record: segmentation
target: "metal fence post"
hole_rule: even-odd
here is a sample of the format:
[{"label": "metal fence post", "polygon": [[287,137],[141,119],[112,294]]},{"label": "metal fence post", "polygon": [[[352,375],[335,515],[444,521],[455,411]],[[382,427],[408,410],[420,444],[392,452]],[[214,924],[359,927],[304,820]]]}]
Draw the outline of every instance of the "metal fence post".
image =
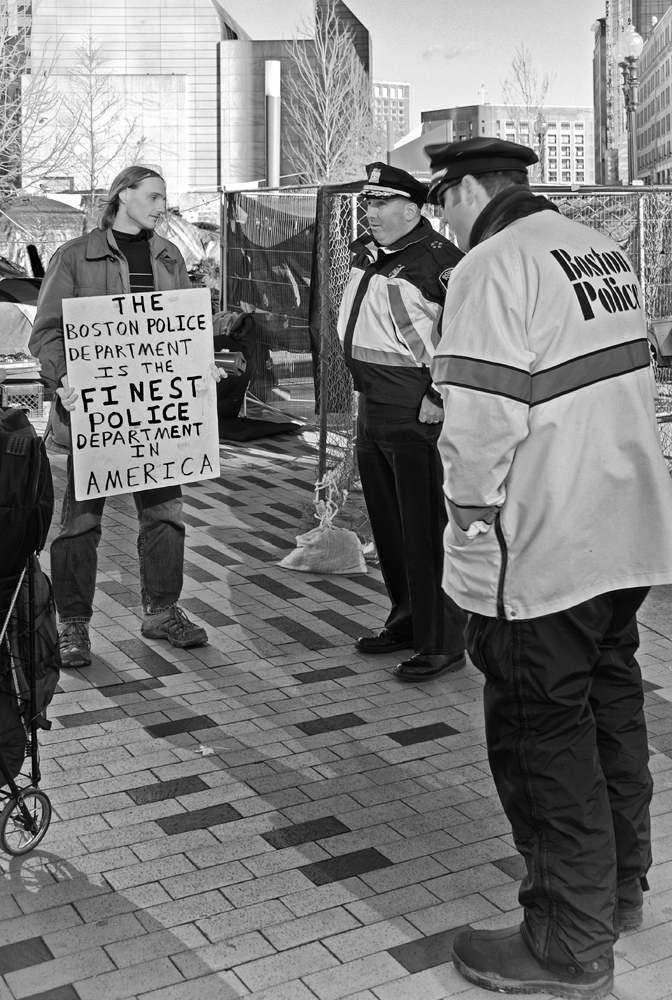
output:
[{"label": "metal fence post", "polygon": [[[330,200],[324,188],[320,188],[317,193],[316,216],[316,237],[320,336],[319,359],[319,407],[318,452],[317,481],[321,483],[327,471],[328,445],[329,377],[330,340],[330,267],[329,244],[329,214]],[[319,499],[325,499],[326,491],[323,487],[319,492]]]},{"label": "metal fence post", "polygon": [[645,202],[646,194],[642,192],[638,197],[638,218],[639,240],[639,258],[640,282],[642,297],[642,313],[646,317],[647,280],[649,272],[647,258],[648,247],[647,246],[645,224]]},{"label": "metal fence post", "polygon": [[221,195],[220,218],[220,274],[219,307],[220,311],[226,312],[228,307],[227,270],[228,230],[228,198],[227,194],[224,190]]}]

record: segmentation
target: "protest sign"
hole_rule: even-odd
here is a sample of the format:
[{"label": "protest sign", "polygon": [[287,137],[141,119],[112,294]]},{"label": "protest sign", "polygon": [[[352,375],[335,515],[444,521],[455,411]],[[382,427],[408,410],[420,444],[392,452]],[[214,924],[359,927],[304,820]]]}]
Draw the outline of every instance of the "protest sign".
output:
[{"label": "protest sign", "polygon": [[78,500],[156,489],[219,476],[219,448],[215,382],[208,368],[213,359],[213,345],[210,291],[205,288],[123,295],[83,297],[63,300],[63,320],[68,381],[80,395],[71,416],[75,495]]}]

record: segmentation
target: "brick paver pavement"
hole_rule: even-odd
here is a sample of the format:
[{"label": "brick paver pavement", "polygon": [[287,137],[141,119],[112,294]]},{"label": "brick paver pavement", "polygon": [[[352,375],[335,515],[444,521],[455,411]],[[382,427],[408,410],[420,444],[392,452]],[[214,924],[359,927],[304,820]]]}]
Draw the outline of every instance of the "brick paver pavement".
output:
[{"label": "brick paver pavement", "polygon": [[[55,727],[42,736],[43,785],[54,805],[55,816],[42,846],[23,859],[4,859],[0,903],[0,1000],[123,1000],[231,1000],[439,1000],[446,997],[482,1000],[492,995],[465,983],[449,961],[451,940],[460,926],[503,926],[518,919],[517,888],[522,868],[489,775],[482,722],[480,675],[473,667],[423,686],[401,686],[388,673],[399,656],[362,657],[353,650],[352,637],[381,625],[388,607],[379,574],[326,578],[281,570],[277,564],[307,521],[314,467],[312,449],[300,440],[222,449],[222,478],[185,490],[188,548],[183,606],[209,630],[210,646],[187,652],[141,638],[134,506],[127,497],[107,501],[93,632],[94,663],[90,669],[64,671],[51,711]],[[658,612],[655,629],[642,628],[642,655],[656,792],[653,807],[656,862],[646,900],[644,929],[617,942],[617,1000],[672,999],[672,633]],[[64,464],[53,463],[57,486],[63,484]]]}]

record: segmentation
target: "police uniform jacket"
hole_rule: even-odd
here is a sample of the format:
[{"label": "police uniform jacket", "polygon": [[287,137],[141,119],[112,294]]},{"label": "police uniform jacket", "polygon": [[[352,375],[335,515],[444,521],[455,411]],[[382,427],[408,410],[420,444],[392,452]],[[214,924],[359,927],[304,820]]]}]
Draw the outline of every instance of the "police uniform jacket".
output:
[{"label": "police uniform jacket", "polygon": [[390,247],[379,247],[372,239],[355,241],[351,247],[355,258],[342,300],[338,322],[338,332],[356,389],[375,402],[417,407],[431,386],[429,367],[439,340],[438,325],[449,276],[453,268],[463,255],[452,243],[435,231],[424,217],[417,227]]},{"label": "police uniform jacket", "polygon": [[445,532],[444,590],[465,610],[508,619],[534,618],[566,609],[605,592],[672,581],[672,484],[661,452],[653,398],[653,382],[639,283],[625,254],[604,235],[548,210],[518,219],[474,247],[453,271],[444,308],[443,333],[432,367],[433,379],[444,395],[445,419],[439,445],[444,464],[450,523]]}]

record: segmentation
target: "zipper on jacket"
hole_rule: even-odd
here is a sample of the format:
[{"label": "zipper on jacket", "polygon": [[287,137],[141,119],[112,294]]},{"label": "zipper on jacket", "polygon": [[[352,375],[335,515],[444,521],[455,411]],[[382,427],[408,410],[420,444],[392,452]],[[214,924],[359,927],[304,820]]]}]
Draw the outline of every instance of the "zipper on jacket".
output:
[{"label": "zipper on jacket", "polygon": [[500,512],[498,512],[495,521],[495,530],[501,553],[501,564],[498,583],[497,596],[497,618],[506,620],[506,616],[504,604],[504,585],[508,559],[508,552],[500,522]]}]

